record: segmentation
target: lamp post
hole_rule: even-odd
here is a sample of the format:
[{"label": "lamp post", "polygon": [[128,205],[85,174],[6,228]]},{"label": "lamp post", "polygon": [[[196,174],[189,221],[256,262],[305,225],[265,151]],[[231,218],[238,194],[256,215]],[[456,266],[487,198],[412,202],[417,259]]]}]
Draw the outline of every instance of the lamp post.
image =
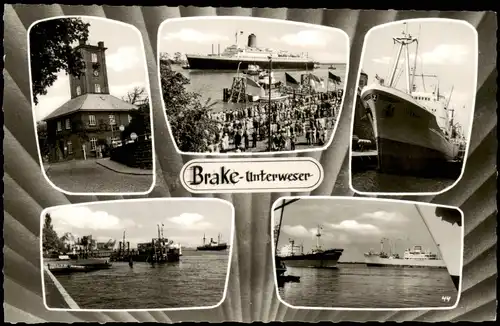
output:
[{"label": "lamp post", "polygon": [[268,91],[269,93],[268,118],[269,122],[268,133],[268,147],[269,153],[272,149],[271,128],[272,124],[271,113],[271,92],[272,72],[272,56],[269,56],[269,77],[268,75],[269,87]]}]

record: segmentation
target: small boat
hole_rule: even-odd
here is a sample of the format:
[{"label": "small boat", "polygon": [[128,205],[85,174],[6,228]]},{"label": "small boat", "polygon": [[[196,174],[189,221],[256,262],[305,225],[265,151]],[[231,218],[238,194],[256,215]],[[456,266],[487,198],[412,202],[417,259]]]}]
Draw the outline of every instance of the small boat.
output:
[{"label": "small boat", "polygon": [[334,70],[336,70],[336,66],[335,68],[334,65],[329,65],[331,66],[327,69]]},{"label": "small boat", "polygon": [[58,260],[70,260],[71,258],[70,259],[69,255],[59,255],[58,258]]},{"label": "small boat", "polygon": [[188,63],[186,63],[181,66],[183,69],[190,69],[190,67]]},{"label": "small boat", "polygon": [[73,263],[51,263],[47,264],[48,270],[53,274],[61,275],[64,274],[69,274],[81,272],[88,272],[106,269],[110,269],[113,265],[106,260],[105,261],[99,260],[89,259],[87,260],[77,261]]},{"label": "small boat", "polygon": [[248,65],[248,69],[244,71],[245,74],[250,75],[259,75],[261,72],[261,70],[259,66],[257,65]]}]

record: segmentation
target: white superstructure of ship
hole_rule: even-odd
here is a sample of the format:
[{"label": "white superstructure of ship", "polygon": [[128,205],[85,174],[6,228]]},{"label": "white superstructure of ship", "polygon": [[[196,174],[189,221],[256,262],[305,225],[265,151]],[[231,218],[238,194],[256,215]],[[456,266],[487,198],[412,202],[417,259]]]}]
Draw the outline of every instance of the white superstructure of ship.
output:
[{"label": "white superstructure of ship", "polygon": [[366,265],[374,267],[423,267],[446,268],[445,262],[435,253],[428,250],[424,250],[421,245],[415,245],[411,248],[405,249],[402,257],[395,253],[388,253],[384,251],[384,240],[389,240],[384,238],[381,242],[381,251],[377,253],[372,250],[364,254]]}]

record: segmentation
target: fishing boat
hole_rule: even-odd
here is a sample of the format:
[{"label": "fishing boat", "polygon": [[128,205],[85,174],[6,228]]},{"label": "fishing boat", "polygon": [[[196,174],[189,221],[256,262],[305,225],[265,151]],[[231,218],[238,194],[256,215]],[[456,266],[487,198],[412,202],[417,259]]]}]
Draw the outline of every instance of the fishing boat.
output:
[{"label": "fishing boat", "polygon": [[[388,82],[376,75],[377,82],[364,87],[360,95],[362,100],[370,109],[373,116],[373,125],[377,143],[378,155],[378,167],[381,172],[402,174],[419,175],[423,173],[435,171],[446,163],[457,158],[459,151],[452,139],[457,137],[456,127],[449,115],[449,105],[453,88],[448,99],[441,92],[439,86],[439,77],[435,75],[416,74],[416,59],[411,69],[409,59],[410,55],[409,45],[416,43],[416,54],[418,54],[418,39],[404,31],[401,36],[392,38],[399,47]],[[432,90],[418,90],[415,84],[415,77],[432,78],[437,82]],[[399,67],[400,60],[403,49],[405,53],[404,66],[406,73],[406,88],[402,90],[395,88],[401,71]]]},{"label": "fishing boat", "polygon": [[269,69],[271,60],[273,69],[303,70],[305,66],[312,70],[315,62],[304,53],[298,54],[290,53],[286,51],[257,47],[257,38],[255,34],[248,35],[248,43],[243,47],[238,45],[238,36],[244,33],[240,31],[235,33],[235,44],[229,46],[220,54],[220,43],[218,46],[218,52],[214,54],[214,47],[212,44],[212,53],[204,55],[196,54],[185,54],[189,63],[190,69],[217,70],[237,70],[239,66],[243,69],[249,69],[249,66],[256,65],[263,69]]},{"label": "fishing boat", "polygon": [[289,239],[289,244],[283,247],[279,251],[278,256],[286,265],[290,267],[313,268],[337,268],[337,263],[343,252],[343,249],[323,249],[320,244],[321,230],[322,229],[318,224],[316,236],[317,242],[315,248],[312,248],[310,252],[304,254],[303,246],[296,246],[293,239]]},{"label": "fishing boat", "polygon": [[209,243],[206,243],[205,233],[204,235],[203,240],[203,245],[197,247],[198,252],[199,251],[220,251],[225,250],[228,248],[227,243],[223,242],[221,242],[221,237],[220,233],[218,236],[218,240],[216,243],[211,237]]}]

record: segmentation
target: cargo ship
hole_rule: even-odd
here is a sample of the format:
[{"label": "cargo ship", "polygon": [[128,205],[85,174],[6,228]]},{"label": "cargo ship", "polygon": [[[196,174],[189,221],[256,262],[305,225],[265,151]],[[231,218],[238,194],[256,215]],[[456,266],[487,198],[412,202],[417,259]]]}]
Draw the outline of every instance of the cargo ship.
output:
[{"label": "cargo ship", "polygon": [[296,246],[293,239],[288,240],[290,243],[279,250],[278,257],[286,266],[290,267],[313,268],[336,268],[338,260],[342,254],[344,249],[329,249],[325,250],[320,246],[321,226],[317,226],[316,240],[316,247],[312,249],[310,253],[304,253],[303,246]]},{"label": "cargo ship", "polygon": [[189,69],[198,70],[239,70],[237,69],[251,70],[252,66],[259,66],[260,69],[269,69],[271,60],[273,69],[304,70],[314,68],[315,63],[313,59],[309,58],[307,54],[295,54],[284,51],[266,48],[261,48],[257,46],[257,38],[255,34],[248,35],[248,42],[246,46],[242,47],[238,46],[238,36],[244,33],[240,31],[235,33],[235,44],[229,46],[220,54],[220,43],[218,46],[218,53],[214,54],[214,47],[212,44],[212,53],[207,55],[189,54],[185,54],[189,65]]},{"label": "cargo ship", "polygon": [[202,246],[198,246],[197,249],[199,251],[219,251],[226,250],[228,247],[227,243],[221,242],[221,237],[220,233],[218,236],[218,240],[216,243],[211,237],[209,243],[206,243],[205,233],[203,239],[203,244]]},{"label": "cargo ship", "polygon": [[381,240],[381,251],[377,253],[371,250],[367,253],[364,254],[366,265],[370,267],[409,267],[442,268],[446,268],[446,265],[444,261],[438,257],[438,255],[429,251],[424,251],[420,245],[415,245],[410,249],[406,249],[402,258],[396,253],[389,254],[384,251],[384,240]]},{"label": "cargo ship", "polygon": [[[370,109],[374,119],[373,127],[376,136],[378,155],[378,167],[380,172],[415,175],[436,171],[438,167],[445,166],[446,162],[454,161],[459,158],[462,141],[458,143],[452,139],[464,139],[457,134],[457,126],[449,116],[450,111],[449,107],[452,89],[448,98],[440,93],[438,76],[432,75],[416,74],[416,60],[410,69],[409,54],[409,44],[417,43],[416,55],[418,51],[418,40],[406,31],[402,36],[392,38],[399,47],[388,82],[376,75],[377,82],[363,87],[361,94],[361,99]],[[405,50],[404,68],[406,72],[406,90],[400,90],[395,87],[402,71],[398,68],[403,50]],[[415,83],[415,76],[420,79],[431,78],[437,81],[432,90],[428,91],[423,87],[424,91],[417,91]]]}]

